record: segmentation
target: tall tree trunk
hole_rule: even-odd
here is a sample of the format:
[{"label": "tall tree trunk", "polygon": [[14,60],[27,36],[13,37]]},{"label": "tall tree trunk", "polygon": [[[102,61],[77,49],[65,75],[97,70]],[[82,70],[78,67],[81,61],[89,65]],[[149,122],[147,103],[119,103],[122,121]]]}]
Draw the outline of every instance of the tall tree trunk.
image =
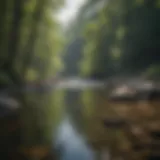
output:
[{"label": "tall tree trunk", "polygon": [[34,56],[34,51],[36,43],[37,38],[39,33],[39,26],[42,20],[45,8],[46,2],[47,4],[46,0],[40,0],[42,1],[37,1],[36,7],[34,12],[33,15],[33,20],[30,33],[29,39],[24,49],[24,57],[23,62],[22,73],[26,74],[28,67],[30,67],[32,59]]},{"label": "tall tree trunk", "polygon": [[3,44],[5,33],[6,22],[7,8],[7,0],[2,0],[0,3],[0,20],[1,24],[0,31],[0,53],[1,53],[0,57],[1,63],[0,62],[0,67],[4,64],[4,60],[5,52],[4,54],[3,49],[4,45],[3,47],[4,44]]},{"label": "tall tree trunk", "polygon": [[20,81],[20,77],[17,75],[15,70],[14,69],[14,62],[16,58],[17,52],[18,54],[18,50],[20,39],[20,34],[21,22],[23,14],[23,0],[14,0],[13,3],[13,14],[12,18],[11,27],[9,35],[8,39],[9,37],[8,51],[6,63],[4,64],[3,69],[8,73],[10,77],[15,83],[19,83]]}]

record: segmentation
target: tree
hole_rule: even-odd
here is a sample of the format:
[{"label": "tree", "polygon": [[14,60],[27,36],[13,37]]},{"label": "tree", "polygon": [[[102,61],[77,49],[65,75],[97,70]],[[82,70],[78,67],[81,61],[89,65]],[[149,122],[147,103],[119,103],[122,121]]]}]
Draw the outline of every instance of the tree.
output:
[{"label": "tree", "polygon": [[159,52],[159,41],[160,37],[159,30],[159,21],[158,21],[160,14],[158,0],[150,1],[151,0],[143,1],[138,0],[136,1],[132,0],[130,1],[124,0],[116,1],[118,0],[108,1],[104,7],[92,21],[88,21],[84,30],[84,36],[85,42],[83,59],[81,65],[81,70],[83,75],[87,75],[93,77],[97,77],[101,78],[108,77],[116,75],[129,74],[132,72],[132,74],[142,74],[146,69],[152,65],[158,65],[160,60],[158,50]]},{"label": "tree", "polygon": [[[54,76],[61,68],[60,53],[64,44],[63,36],[61,33],[61,29],[53,15],[60,8],[64,1],[48,0],[30,0],[26,1],[22,0],[2,0],[0,3],[0,19],[1,23],[0,34],[0,63],[1,61],[0,70],[0,87],[7,88],[7,95],[9,94],[19,100],[21,104],[20,113],[20,122],[22,126],[20,135],[22,139],[22,145],[39,145],[47,143],[49,129],[48,127],[52,120],[46,117],[48,116],[51,118],[51,113],[54,118],[58,118],[54,115],[54,111],[56,113],[57,108],[54,108],[52,98],[46,94],[32,92],[28,94],[23,92],[26,84],[31,81],[36,81],[37,83],[42,80],[47,79]],[[16,90],[21,91],[15,93]]]}]

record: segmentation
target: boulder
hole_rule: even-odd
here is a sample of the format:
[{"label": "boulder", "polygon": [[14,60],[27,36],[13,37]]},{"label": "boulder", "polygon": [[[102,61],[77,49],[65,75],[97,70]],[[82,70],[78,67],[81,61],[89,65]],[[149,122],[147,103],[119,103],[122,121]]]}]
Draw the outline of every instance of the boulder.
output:
[{"label": "boulder", "polygon": [[136,96],[136,90],[135,90],[131,88],[126,85],[124,85],[122,86],[116,87],[111,93],[109,96],[109,100],[112,101],[131,101],[135,100]]}]

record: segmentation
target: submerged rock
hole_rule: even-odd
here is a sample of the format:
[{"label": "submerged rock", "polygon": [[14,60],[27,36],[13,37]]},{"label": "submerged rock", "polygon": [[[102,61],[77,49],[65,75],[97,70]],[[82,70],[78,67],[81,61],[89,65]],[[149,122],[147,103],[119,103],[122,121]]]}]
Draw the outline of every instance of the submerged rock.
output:
[{"label": "submerged rock", "polygon": [[126,127],[127,125],[126,121],[122,119],[107,119],[103,120],[103,122],[105,127],[114,129]]},{"label": "submerged rock", "polygon": [[156,88],[152,88],[148,89],[138,90],[137,95],[136,94],[137,99],[142,100],[159,100],[160,98],[160,89]]}]

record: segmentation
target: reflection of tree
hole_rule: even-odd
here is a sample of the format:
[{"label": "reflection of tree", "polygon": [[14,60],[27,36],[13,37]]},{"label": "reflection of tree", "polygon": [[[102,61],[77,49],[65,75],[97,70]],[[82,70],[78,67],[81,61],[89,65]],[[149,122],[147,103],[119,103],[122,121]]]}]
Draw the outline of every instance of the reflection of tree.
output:
[{"label": "reflection of tree", "polygon": [[[7,94],[11,92],[13,96],[21,101],[20,116],[20,122],[22,125],[20,136],[22,137],[22,145],[26,146],[37,145],[42,145],[49,144],[51,137],[51,130],[54,125],[58,123],[62,110],[59,104],[54,104],[56,99],[55,96],[61,97],[58,95],[38,93],[21,93],[21,88],[24,92],[26,83],[36,81],[38,82],[49,77],[53,77],[54,74],[61,69],[60,54],[63,43],[63,37],[61,33],[61,29],[53,15],[61,6],[64,0],[57,1],[53,0],[31,0],[27,1],[19,0],[2,0],[0,3],[0,22],[1,20],[0,34],[0,85],[2,89],[7,87]],[[13,141],[14,137],[15,136],[9,135]],[[38,60],[42,64],[37,63]],[[19,136],[19,133],[16,134]]]},{"label": "reflection of tree", "polygon": [[83,129],[88,138],[88,139],[92,139],[92,137],[94,133],[91,132],[93,132],[93,128],[92,127],[94,124],[94,113],[96,105],[95,96],[95,92],[92,90],[87,90],[83,92],[81,96],[82,100],[83,107],[82,110],[83,127]]},{"label": "reflection of tree", "polygon": [[74,124],[75,125],[74,127],[80,132],[81,132],[82,122],[82,111],[83,105],[82,107],[81,99],[80,94],[81,96],[81,91],[77,90],[67,90],[66,93],[65,99],[65,103],[66,113],[67,113]]},{"label": "reflection of tree", "polygon": [[64,111],[63,104],[63,100],[64,94],[63,96],[63,91],[56,91],[56,94],[55,92],[48,94],[44,93],[46,94],[27,95],[27,101],[30,106],[29,106],[25,109],[23,109],[23,118],[22,116],[23,124],[23,144],[26,145],[47,145],[52,143],[52,139],[54,136],[54,130],[57,125],[62,117]]}]

